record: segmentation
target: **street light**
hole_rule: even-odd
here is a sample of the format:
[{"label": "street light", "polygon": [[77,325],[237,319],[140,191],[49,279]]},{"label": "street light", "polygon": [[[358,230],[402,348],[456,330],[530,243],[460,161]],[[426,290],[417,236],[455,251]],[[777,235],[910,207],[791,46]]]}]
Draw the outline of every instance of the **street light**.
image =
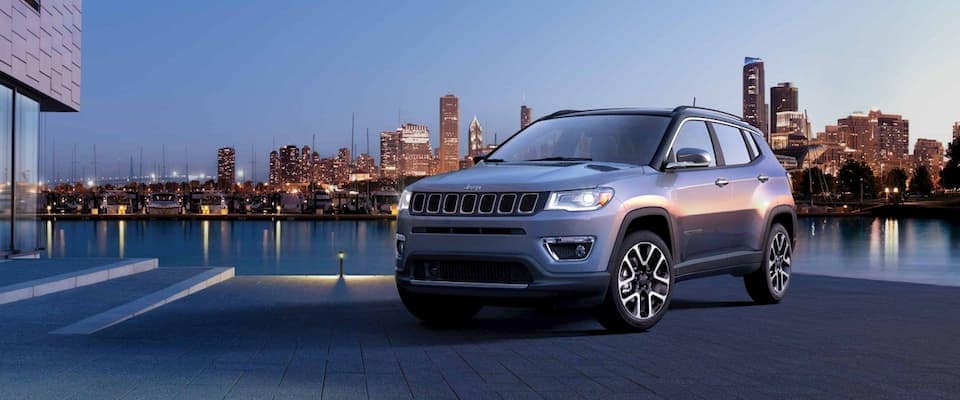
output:
[{"label": "street light", "polygon": [[338,250],[339,268],[339,277],[342,279],[344,276],[344,269],[343,265],[345,256],[345,252],[341,250],[339,252]]}]

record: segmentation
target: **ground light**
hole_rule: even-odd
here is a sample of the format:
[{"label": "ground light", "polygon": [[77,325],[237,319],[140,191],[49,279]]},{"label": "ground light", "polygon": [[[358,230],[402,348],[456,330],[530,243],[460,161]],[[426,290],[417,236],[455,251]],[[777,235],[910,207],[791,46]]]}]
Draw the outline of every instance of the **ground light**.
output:
[{"label": "ground light", "polygon": [[341,280],[344,276],[344,269],[343,265],[345,256],[345,252],[341,250],[342,251],[338,251],[339,267],[339,277]]}]

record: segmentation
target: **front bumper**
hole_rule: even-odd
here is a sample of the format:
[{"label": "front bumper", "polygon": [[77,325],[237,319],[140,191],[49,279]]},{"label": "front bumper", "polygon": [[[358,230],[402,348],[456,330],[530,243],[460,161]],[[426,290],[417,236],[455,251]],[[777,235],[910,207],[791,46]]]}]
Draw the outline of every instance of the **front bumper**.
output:
[{"label": "front bumper", "polygon": [[[413,216],[405,212],[401,213],[398,220],[398,232],[405,237],[404,250],[396,259],[396,276],[398,286],[403,290],[420,293],[477,297],[493,300],[509,300],[564,298],[576,299],[592,303],[601,301],[609,282],[608,263],[616,241],[619,224],[617,206],[590,212],[542,211],[532,216],[462,217]],[[445,260],[520,263],[530,272],[531,281],[518,283],[462,282],[419,279],[414,276],[413,263],[424,260]],[[574,261],[556,261],[544,246],[543,239],[558,236],[590,236],[596,239],[586,259]],[[424,233],[425,228],[435,231],[448,229],[467,233]],[[495,234],[476,233],[478,229]]]}]

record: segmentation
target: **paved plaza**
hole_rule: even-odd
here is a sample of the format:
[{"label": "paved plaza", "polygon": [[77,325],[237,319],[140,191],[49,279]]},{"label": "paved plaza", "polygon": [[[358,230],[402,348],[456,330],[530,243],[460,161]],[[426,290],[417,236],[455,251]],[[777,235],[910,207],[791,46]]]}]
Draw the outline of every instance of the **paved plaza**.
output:
[{"label": "paved plaza", "polygon": [[[346,279],[302,277],[238,277],[89,336],[48,334],[74,318],[72,307],[83,308],[74,298],[97,285],[0,306],[0,399],[116,398],[121,399],[410,399],[573,399],[577,398],[672,399],[800,398],[943,399],[960,397],[960,288],[797,275],[786,302],[771,306],[752,305],[739,279],[720,277],[679,283],[671,310],[650,333],[608,334],[585,313],[487,308],[468,326],[442,329],[424,326],[404,311],[390,277],[350,277]],[[58,320],[27,317],[41,302],[66,304],[57,311]]]}]

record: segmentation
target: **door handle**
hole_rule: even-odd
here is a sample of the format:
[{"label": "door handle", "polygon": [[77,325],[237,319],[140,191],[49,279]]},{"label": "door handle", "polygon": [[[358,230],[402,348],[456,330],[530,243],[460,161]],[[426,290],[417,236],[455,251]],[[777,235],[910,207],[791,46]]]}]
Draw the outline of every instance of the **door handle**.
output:
[{"label": "door handle", "polygon": [[720,187],[723,187],[729,184],[729,182],[727,179],[723,178],[718,178],[715,182],[716,185]]},{"label": "door handle", "polygon": [[761,183],[765,183],[769,180],[769,176],[763,174],[759,174],[757,178]]}]

